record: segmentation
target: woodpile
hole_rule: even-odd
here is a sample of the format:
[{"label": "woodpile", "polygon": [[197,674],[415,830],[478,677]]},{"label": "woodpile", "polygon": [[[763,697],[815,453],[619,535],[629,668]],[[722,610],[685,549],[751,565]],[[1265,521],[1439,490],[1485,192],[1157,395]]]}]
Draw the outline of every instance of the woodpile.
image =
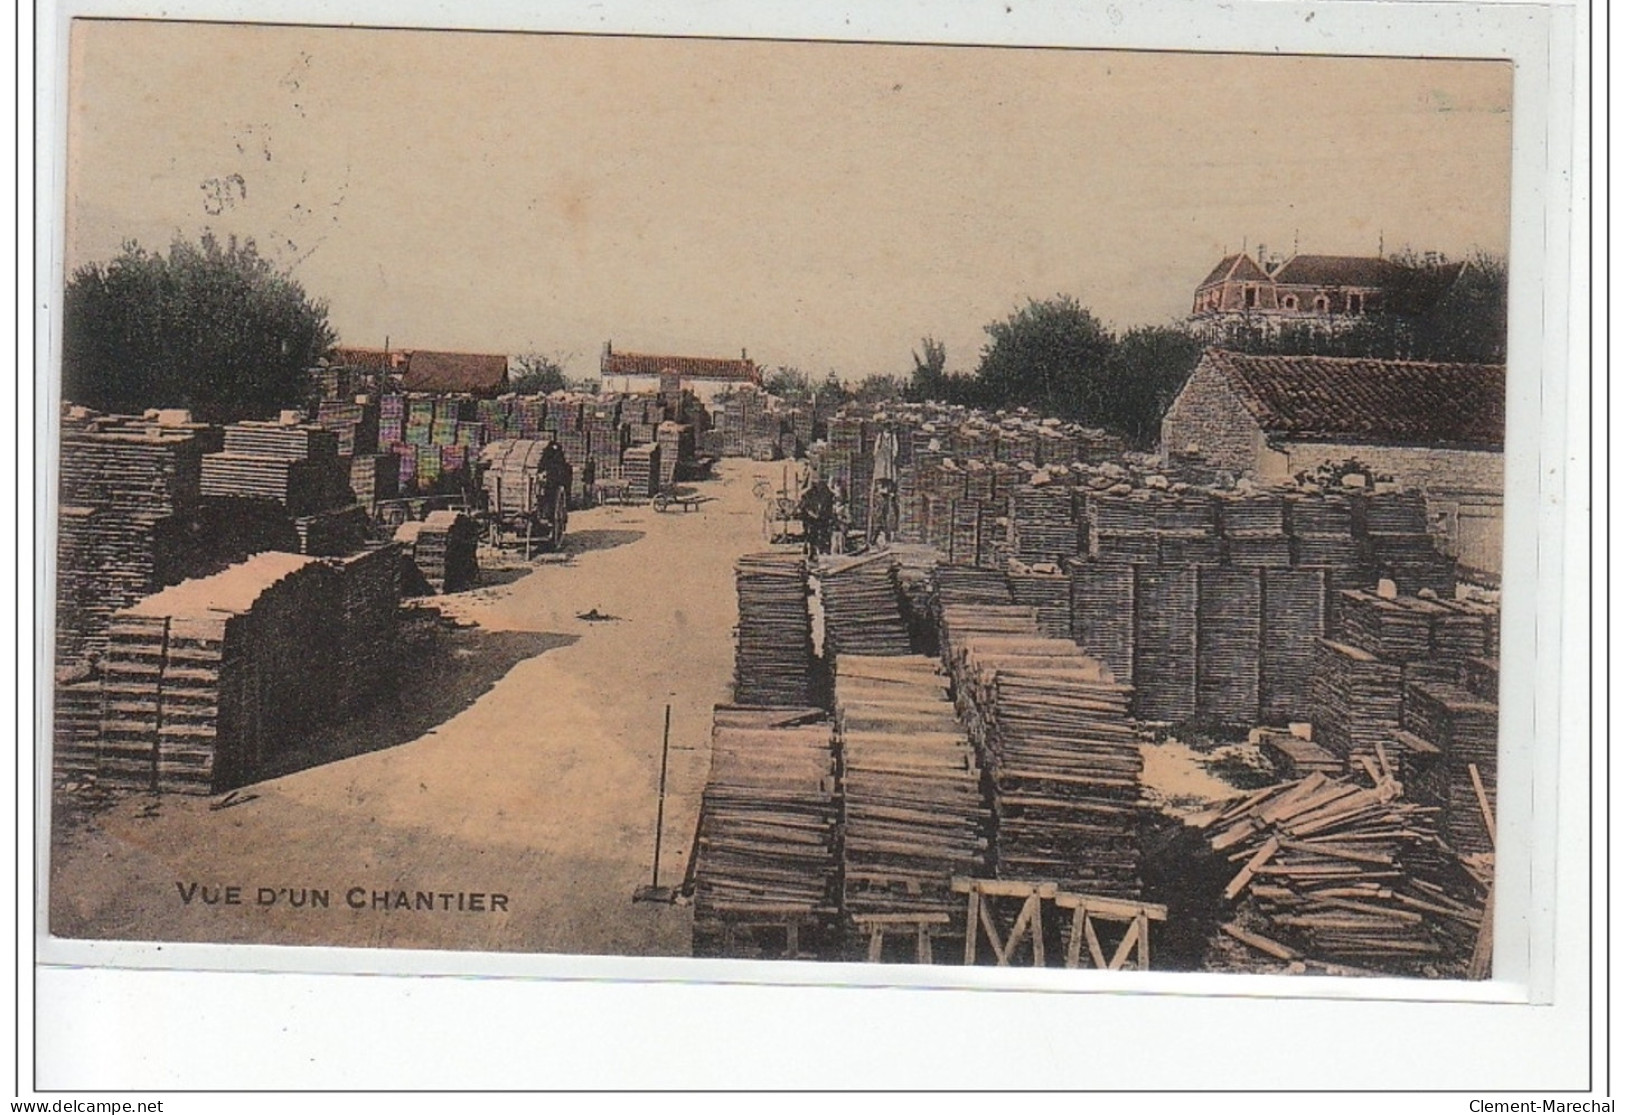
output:
[{"label": "woodpile", "polygon": [[628,485],[628,494],[634,498],[645,499],[652,497],[660,489],[661,451],[658,444],[650,442],[629,446],[621,456],[622,474]]},{"label": "woodpile", "polygon": [[191,519],[197,513],[202,455],[218,446],[218,432],[194,426],[169,427],[131,418],[101,415],[71,407],[64,413],[61,437],[56,598],[56,662],[67,666],[105,649],[112,614],[153,592],[172,576],[158,535]]},{"label": "woodpile", "polygon": [[1258,929],[1227,933],[1282,961],[1306,958],[1360,966],[1368,970],[1410,972],[1420,963],[1462,959],[1476,934],[1483,912],[1483,895],[1450,874],[1435,841],[1427,835],[1429,810],[1400,798],[1399,785],[1374,767],[1374,789],[1316,774],[1250,794],[1204,821],[1212,849],[1228,858],[1237,870],[1225,890],[1226,899],[1240,903]]},{"label": "woodpile", "polygon": [[825,555],[818,559],[812,571],[823,613],[824,658],[834,662],[846,655],[891,656],[911,654],[912,645],[902,611],[894,567],[896,563],[889,551],[876,551],[856,557]]},{"label": "woodpile", "polygon": [[997,878],[1049,882],[1093,896],[1133,898],[1140,894],[1138,827],[1141,768],[1140,738],[1129,718],[1130,690],[1068,639],[1042,639],[1031,626],[1023,635],[956,635],[950,659],[958,702],[992,785],[994,820],[991,862]]},{"label": "woodpile", "polygon": [[66,677],[59,670],[53,699],[52,763],[54,781],[59,784],[97,778],[99,774],[99,746],[101,731],[103,688],[100,678],[88,676]]},{"label": "woodpile", "polygon": [[1014,485],[1008,512],[1010,554],[1024,563],[1057,563],[1078,553],[1079,534],[1076,522],[1072,488],[1044,472],[1034,474],[1030,482]]},{"label": "woodpile", "polygon": [[402,545],[404,556],[412,563],[423,582],[435,593],[463,591],[477,582],[479,570],[477,553],[479,529],[474,520],[460,511],[440,510],[431,512],[423,520],[404,523],[395,531],[394,541]]},{"label": "woodpile", "polygon": [[298,539],[300,553],[312,556],[333,556],[352,553],[364,546],[370,533],[371,520],[366,508],[359,504],[351,505],[294,519],[293,523]]},{"label": "woodpile", "polygon": [[1434,681],[1407,685],[1404,697],[1405,729],[1437,749],[1444,786],[1439,834],[1458,852],[1464,855],[1494,851],[1494,842],[1485,822],[1486,812],[1493,816],[1495,808],[1499,717],[1497,704],[1450,682]]},{"label": "woodpile", "polygon": [[1134,695],[1136,716],[1145,720],[1176,723],[1192,719],[1196,713],[1197,616],[1197,570],[1193,567],[1165,567],[1139,566],[1135,571]]},{"label": "woodpile", "polygon": [[1346,767],[1344,761],[1308,739],[1302,738],[1290,730],[1264,727],[1255,730],[1249,735],[1283,781],[1297,779],[1315,773],[1331,776],[1341,775]]},{"label": "woodpile", "polygon": [[1325,603],[1326,599],[1325,574],[1317,569],[1263,569],[1261,573],[1260,710],[1263,721],[1279,724],[1313,719],[1309,694],[1318,643],[1326,630]]},{"label": "woodpile", "polygon": [[947,694],[947,680],[936,662],[919,656],[875,657],[844,655],[837,659],[834,690],[836,733],[842,772],[842,910],[848,917],[910,913],[953,913],[959,905],[950,888],[955,874],[980,874],[986,866],[988,814],[977,760]]},{"label": "woodpile", "polygon": [[277,501],[295,518],[312,515],[351,502],[350,469],[339,457],[337,434],[320,426],[266,422],[241,422],[224,427],[222,451],[203,456],[199,493],[205,497],[267,499]]},{"label": "woodpile", "polygon": [[944,607],[963,604],[974,605],[988,605],[1011,604],[1013,600],[1008,582],[1003,573],[997,570],[943,565],[936,568],[935,579],[939,603]]},{"label": "woodpile", "polygon": [[1393,733],[1401,727],[1401,667],[1384,662],[1360,648],[1323,638],[1317,642],[1316,660],[1309,691],[1309,703],[1317,741],[1343,759],[1376,758],[1378,746],[1392,739]]},{"label": "woodpile", "polygon": [[1117,680],[1128,681],[1134,677],[1136,613],[1134,566],[1077,559],[1067,564],[1071,586],[1071,636],[1086,652],[1100,660]]},{"label": "woodpile", "polygon": [[765,552],[742,556],[735,565],[738,611],[734,690],[735,704],[750,706],[803,707],[814,703],[819,689],[815,680],[811,617],[808,607],[808,581],[806,564],[798,553]]},{"label": "woodpile", "polygon": [[389,687],[399,664],[397,642],[401,579],[402,555],[398,544],[375,544],[358,552],[328,561],[336,573],[339,627],[334,647],[334,673],[337,711],[344,715],[364,708]]},{"label": "woodpile", "polygon": [[98,776],[102,784],[157,792],[218,793],[253,780],[270,760],[298,740],[303,729],[330,716],[334,706],[333,648],[341,613],[333,570],[318,560],[298,555],[264,553],[212,577],[188,581],[149,597],[116,615],[105,670]]},{"label": "woodpile", "polygon": [[697,955],[755,955],[760,947],[754,935],[769,927],[788,927],[793,938],[799,928],[833,919],[838,865],[836,848],[838,817],[835,762],[830,724],[819,708],[767,709],[717,706],[714,715],[710,774],[702,796],[695,850],[690,869],[694,904],[695,951]]},{"label": "woodpile", "polygon": [[1055,566],[1032,568],[1012,559],[1006,575],[1011,597],[1016,604],[1032,607],[1037,615],[1039,633],[1045,637],[1065,639],[1072,637],[1072,580]]},{"label": "woodpile", "polygon": [[1198,570],[1196,690],[1196,715],[1203,722],[1248,729],[1258,722],[1261,706],[1262,578],[1258,569],[1207,567]]}]

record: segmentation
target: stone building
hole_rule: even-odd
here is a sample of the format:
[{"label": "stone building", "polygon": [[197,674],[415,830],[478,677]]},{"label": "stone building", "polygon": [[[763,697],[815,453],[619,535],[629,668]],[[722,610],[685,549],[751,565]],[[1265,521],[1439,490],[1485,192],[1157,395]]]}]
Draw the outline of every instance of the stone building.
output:
[{"label": "stone building", "polygon": [[1505,367],[1305,356],[1254,356],[1209,348],[1162,420],[1162,453],[1199,458],[1218,468],[1268,484],[1353,460],[1403,486],[1423,490],[1440,547],[1469,571],[1499,576],[1501,562],[1505,412]]}]

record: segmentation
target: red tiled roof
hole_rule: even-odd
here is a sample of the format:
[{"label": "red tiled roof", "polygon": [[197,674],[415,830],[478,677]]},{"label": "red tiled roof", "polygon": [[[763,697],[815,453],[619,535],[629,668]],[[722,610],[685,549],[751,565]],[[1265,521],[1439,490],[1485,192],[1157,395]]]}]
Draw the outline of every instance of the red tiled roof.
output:
[{"label": "red tiled roof", "polygon": [[483,394],[499,392],[506,386],[508,359],[505,355],[470,354],[416,350],[410,354],[402,380],[403,389],[409,391]]},{"label": "red tiled roof", "polygon": [[624,352],[611,352],[602,359],[601,373],[606,376],[632,375],[645,376],[657,376],[664,372],[674,372],[682,378],[723,380],[761,384],[761,370],[749,359],[730,359],[661,355]]},{"label": "red tiled roof", "polygon": [[1198,289],[1226,280],[1245,281],[1269,281],[1269,277],[1249,255],[1242,253],[1225,256],[1208,276],[1199,284]]},{"label": "red tiled roof", "polygon": [[351,346],[337,346],[327,354],[328,363],[335,366],[356,367],[377,370],[389,370],[401,366],[405,361],[407,354],[399,350],[390,350]]},{"label": "red tiled roof", "polygon": [[1382,258],[1352,257],[1321,255],[1295,255],[1274,273],[1274,281],[1281,284],[1338,287],[1357,287],[1380,288],[1394,282],[1405,269],[1398,265]]},{"label": "red tiled roof", "polygon": [[1498,365],[1450,364],[1309,356],[1254,356],[1210,348],[1202,359],[1225,377],[1266,434],[1289,439],[1343,441],[1375,445],[1421,445],[1501,449],[1505,435],[1505,367]]}]

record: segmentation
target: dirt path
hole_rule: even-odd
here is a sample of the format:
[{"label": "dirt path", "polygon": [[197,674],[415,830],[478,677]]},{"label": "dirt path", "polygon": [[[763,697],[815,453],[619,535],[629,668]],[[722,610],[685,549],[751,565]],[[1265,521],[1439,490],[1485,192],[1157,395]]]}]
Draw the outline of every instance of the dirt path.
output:
[{"label": "dirt path", "polygon": [[[433,643],[450,660],[413,670],[399,710],[382,709],[343,739],[322,742],[347,757],[248,787],[240,804],[212,811],[209,799],[131,797],[76,824],[59,826],[51,864],[51,925],[57,936],[662,955],[687,955],[691,925],[687,908],[631,902],[634,887],[649,880],[664,710],[673,706],[662,881],[676,881],[684,872],[708,762],[710,707],[730,698],[735,602],[731,563],[738,554],[761,548],[762,503],[751,492],[756,476],[778,479],[782,466],[728,460],[700,490],[714,499],[690,514],[608,506],[572,516],[567,562],[547,563],[513,582],[436,601],[444,614],[479,626]],[[380,909],[373,892],[402,892],[414,908],[422,891],[435,909]],[[239,887],[238,904],[228,904],[227,886]]]}]

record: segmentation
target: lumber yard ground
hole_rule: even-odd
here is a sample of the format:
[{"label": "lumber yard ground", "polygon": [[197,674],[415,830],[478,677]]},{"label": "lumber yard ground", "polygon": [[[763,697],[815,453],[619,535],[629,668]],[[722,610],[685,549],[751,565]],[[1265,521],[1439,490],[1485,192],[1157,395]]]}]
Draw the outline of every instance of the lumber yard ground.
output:
[{"label": "lumber yard ground", "polygon": [[[619,955],[689,955],[692,914],[687,906],[632,902],[635,888],[650,881],[664,714],[669,701],[673,716],[660,881],[677,884],[686,870],[708,765],[712,706],[731,701],[736,557],[764,547],[761,484],[777,489],[794,465],[728,459],[697,489],[708,499],[692,512],[608,505],[573,514],[562,554],[485,570],[476,590],[418,601],[406,612],[398,691],[365,715],[304,740],[287,773],[220,798],[59,793],[54,801],[49,920],[53,934],[73,938],[494,950]],[[1147,748],[1146,783],[1165,804],[1197,804],[1237,792],[1207,773],[1199,757],[1176,745]]]},{"label": "lumber yard ground", "polygon": [[685,869],[708,765],[712,705],[731,699],[735,557],[763,547],[763,502],[751,489],[759,476],[778,484],[786,465],[727,460],[699,490],[711,499],[692,512],[609,506],[573,513],[563,554],[523,568],[488,570],[474,591],[423,601],[404,624],[403,673],[398,693],[362,718],[314,736],[302,750],[307,767],[220,798],[124,796],[104,805],[58,795],[50,876],[52,932],[67,937],[665,955],[689,954],[691,926],[687,907],[631,902],[633,890],[650,879],[665,705],[673,706],[661,882],[679,882]]}]

